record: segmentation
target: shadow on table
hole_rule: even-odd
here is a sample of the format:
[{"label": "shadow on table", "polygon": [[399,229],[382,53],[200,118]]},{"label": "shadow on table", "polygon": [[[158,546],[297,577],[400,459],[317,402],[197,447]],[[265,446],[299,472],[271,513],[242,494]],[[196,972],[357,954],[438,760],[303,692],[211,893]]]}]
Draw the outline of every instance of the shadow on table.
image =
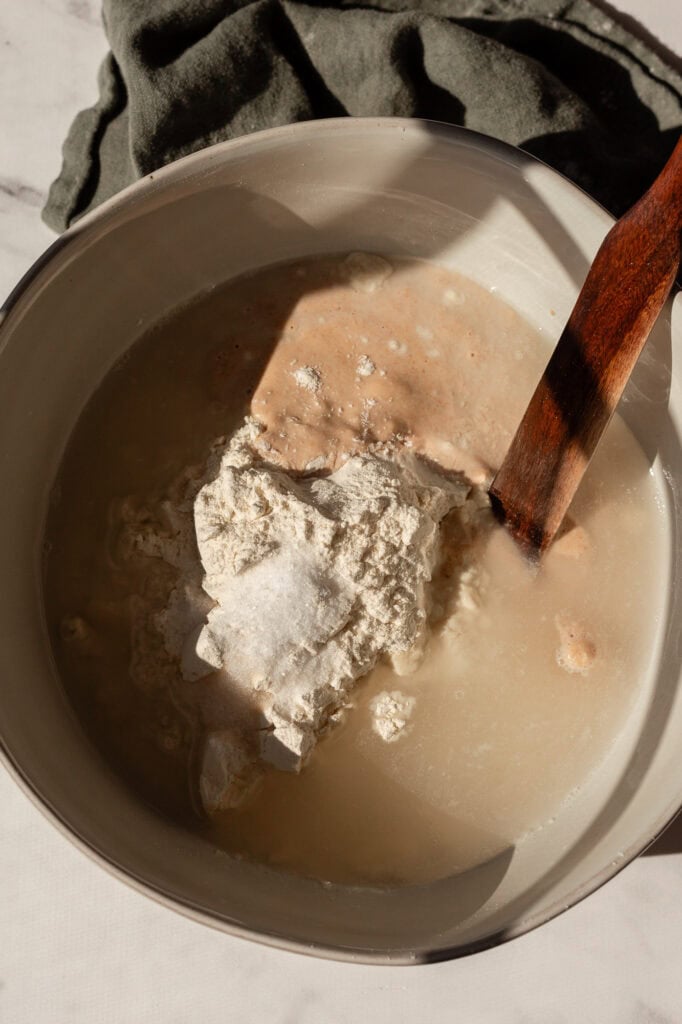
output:
[{"label": "shadow on table", "polygon": [[682,73],[682,57],[651,32],[634,17],[615,7],[606,0],[592,0],[593,4],[602,11],[615,22],[619,24],[647,46],[661,59],[681,75]]},{"label": "shadow on table", "polygon": [[678,814],[673,821],[650,847],[644,852],[643,856],[649,856],[664,855],[678,853],[682,853],[682,814]]}]

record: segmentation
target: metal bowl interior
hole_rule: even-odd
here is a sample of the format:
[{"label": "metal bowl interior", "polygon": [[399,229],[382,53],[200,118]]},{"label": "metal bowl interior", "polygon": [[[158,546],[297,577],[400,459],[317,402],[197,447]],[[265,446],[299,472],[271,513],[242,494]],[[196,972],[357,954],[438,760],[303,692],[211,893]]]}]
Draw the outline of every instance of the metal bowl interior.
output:
[{"label": "metal bowl interior", "polygon": [[430,885],[383,891],[318,884],[233,859],[163,819],[135,798],[108,769],[81,730],[57,678],[47,638],[41,600],[41,550],[47,499],[65,444],[83,407],[111,366],[149,325],[209,287],[250,269],[293,257],[357,249],[415,256],[455,268],[502,296],[546,334],[549,349],[569,311],[592,258],[612,219],[564,178],[517,150],[464,130],[417,121],[344,119],[301,124],[264,132],[202,151],[144,179],[84,219],[45,254],[9,298],[0,327],[0,459],[8,486],[3,502],[4,530],[0,535],[0,621],[4,622],[0,732],[5,759],[36,800],[80,845],[138,889],[224,930],[283,947],[330,957],[380,963],[415,963],[461,955],[517,935],[556,915],[604,882],[651,841],[681,805],[682,706],[678,694],[681,656],[675,630],[681,561],[676,534],[682,422],[681,372],[670,356],[674,337],[682,345],[681,306],[670,303],[655,330],[629,389],[623,413],[647,454],[668,506],[669,560],[660,574],[659,630],[639,703],[603,768],[550,828],[474,870]]}]

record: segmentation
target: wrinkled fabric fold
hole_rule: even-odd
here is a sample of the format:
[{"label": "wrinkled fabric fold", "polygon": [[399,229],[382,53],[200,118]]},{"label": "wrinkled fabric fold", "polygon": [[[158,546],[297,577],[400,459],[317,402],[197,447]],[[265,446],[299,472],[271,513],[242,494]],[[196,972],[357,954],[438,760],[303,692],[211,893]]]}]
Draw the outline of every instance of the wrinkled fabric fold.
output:
[{"label": "wrinkled fabric fold", "polygon": [[670,153],[682,127],[682,77],[648,47],[587,0],[375,0],[355,3],[288,0],[104,0],[104,21],[111,49],[99,72],[99,102],[76,117],[63,148],[63,168],[51,188],[42,217],[58,232],[139,177],[203,147],[261,129],[314,118],[344,116],[397,116],[429,118],[469,127],[522,147],[564,173],[618,215],[646,189]]}]

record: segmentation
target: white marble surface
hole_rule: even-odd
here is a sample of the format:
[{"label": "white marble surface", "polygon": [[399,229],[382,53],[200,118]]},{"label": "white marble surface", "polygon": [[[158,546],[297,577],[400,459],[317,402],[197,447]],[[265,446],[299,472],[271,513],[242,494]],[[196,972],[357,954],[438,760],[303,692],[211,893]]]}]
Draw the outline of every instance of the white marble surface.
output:
[{"label": "white marble surface", "polygon": [[[420,968],[370,968],[322,962],[266,949],[211,931],[141,897],[91,863],[48,824],[0,768],[0,1022],[6,1024],[182,1024],[196,1021],[202,1024],[350,1024],[361,1018],[375,1024],[435,1024],[453,1021],[477,1024],[677,1024],[682,1020],[682,827],[674,826],[650,855],[637,860],[603,889],[552,923],[507,945],[463,961]],[[3,296],[53,237],[39,220],[39,208],[59,165],[59,147],[75,112],[94,101],[96,69],[106,49],[97,0],[1,0],[0,21],[0,292]],[[635,17],[679,55],[682,51],[682,19],[678,0],[621,0],[615,5]]]}]

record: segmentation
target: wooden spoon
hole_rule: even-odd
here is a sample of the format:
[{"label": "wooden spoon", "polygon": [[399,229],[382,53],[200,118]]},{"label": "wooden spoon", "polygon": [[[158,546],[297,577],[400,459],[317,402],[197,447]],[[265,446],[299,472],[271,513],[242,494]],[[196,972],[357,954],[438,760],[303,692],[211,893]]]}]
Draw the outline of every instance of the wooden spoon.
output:
[{"label": "wooden spoon", "polygon": [[494,510],[527,552],[539,555],[549,546],[561,523],[600,438],[611,417],[655,321],[671,289],[681,259],[682,207],[682,137],[661,173],[643,197],[609,231],[594,260],[572,312],[490,490]]}]

